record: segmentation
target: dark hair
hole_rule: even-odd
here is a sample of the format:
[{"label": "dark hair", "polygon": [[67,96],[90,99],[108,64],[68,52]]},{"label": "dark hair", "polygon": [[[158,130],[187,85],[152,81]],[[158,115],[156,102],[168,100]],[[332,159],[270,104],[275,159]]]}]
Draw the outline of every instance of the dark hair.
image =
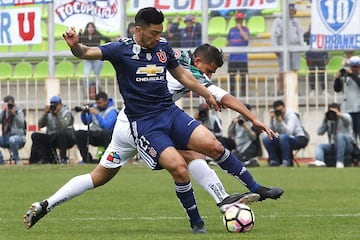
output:
[{"label": "dark hair", "polygon": [[102,99],[107,100],[108,99],[108,95],[104,92],[100,92],[96,94],[95,99],[96,100]]},{"label": "dark hair", "polygon": [[135,25],[138,26],[145,27],[150,25],[151,24],[162,24],[164,20],[164,16],[162,12],[159,10],[153,7],[145,7],[147,8],[140,9],[137,13],[135,17]]},{"label": "dark hair", "polygon": [[88,22],[85,27],[83,34],[83,35],[87,36],[89,35],[88,28],[91,24],[92,25],[94,29],[94,31],[93,35],[101,35],[101,34],[97,29],[94,22]]},{"label": "dark hair", "polygon": [[209,63],[215,62],[218,67],[221,67],[223,64],[223,52],[219,49],[209,44],[203,44],[201,45],[195,49],[194,54],[193,52],[194,57],[201,57],[201,59],[207,64],[211,64]]},{"label": "dark hair", "polygon": [[3,100],[5,102],[14,102],[15,101],[13,96],[9,95],[8,95],[4,97]]},{"label": "dark hair", "polygon": [[274,100],[273,107],[275,109],[280,106],[284,106],[285,108],[285,105],[283,101],[281,100],[276,100],[275,102]]},{"label": "dark hair", "polygon": [[130,33],[130,28],[132,28],[136,26],[134,22],[130,22],[127,27],[127,34],[129,37]]},{"label": "dark hair", "polygon": [[340,105],[340,104],[333,102],[335,103],[331,103],[328,105],[328,109],[333,108],[335,108],[339,110],[340,111],[341,110]]}]

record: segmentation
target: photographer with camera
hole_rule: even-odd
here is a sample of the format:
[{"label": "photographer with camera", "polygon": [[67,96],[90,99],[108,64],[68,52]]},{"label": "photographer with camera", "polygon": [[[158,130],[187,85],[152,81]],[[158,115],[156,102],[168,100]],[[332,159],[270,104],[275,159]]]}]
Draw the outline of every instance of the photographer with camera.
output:
[{"label": "photographer with camera", "polygon": [[360,94],[360,56],[352,56],[349,61],[349,68],[344,68],[340,69],[336,76],[334,84],[334,92],[344,92],[344,101],[342,105],[344,112],[349,113],[352,119],[352,126],[354,134],[355,139],[356,143],[360,137],[360,100],[359,102]]},{"label": "photographer with camera", "polygon": [[74,130],[73,126],[74,120],[73,116],[66,106],[62,104],[61,98],[57,96],[50,97],[50,105],[46,105],[44,109],[44,113],[39,120],[38,123],[39,128],[43,128],[46,127],[46,133],[39,132],[35,132],[31,135],[32,143],[31,151],[29,161],[30,164],[37,163],[57,163],[58,159],[57,152],[53,150],[59,148],[60,156],[60,160],[62,164],[66,164],[68,160],[66,153],[67,149],[73,147],[75,143]]},{"label": "photographer with camera", "polygon": [[232,139],[224,137],[223,136],[222,132],[223,128],[222,127],[222,123],[218,116],[214,114],[210,114],[209,107],[206,103],[203,103],[198,106],[198,112],[196,113],[194,118],[211,131],[215,136],[224,146],[230,150],[236,149],[235,148],[235,143]]},{"label": "photographer with camera", "polygon": [[[11,153],[10,159],[15,161],[15,164],[21,164],[19,153],[20,148],[24,147],[26,140],[26,133],[25,114],[23,109],[19,108],[15,105],[15,101],[13,96],[9,95],[3,98],[4,103],[0,112],[0,116],[2,128],[2,136],[0,136],[0,147],[5,148],[9,148]],[[3,164],[3,160],[1,155],[0,160],[0,164]]]},{"label": "photographer with camera", "polygon": [[269,157],[269,166],[292,166],[292,157],[293,159],[292,151],[305,147],[308,143],[308,139],[302,125],[300,119],[296,113],[290,109],[286,109],[284,102],[281,100],[276,100],[273,104],[273,110],[269,113],[271,114],[270,125],[271,129],[279,134],[278,138],[269,139],[268,137],[264,136],[263,139],[263,143],[268,153]]},{"label": "photographer with camera", "polygon": [[[323,135],[327,132],[329,143],[318,144],[315,149],[315,161],[309,163],[309,166],[317,167],[330,166],[334,165],[338,168],[344,168],[346,156],[351,155],[353,148],[353,143],[354,141],[352,127],[352,121],[351,116],[347,113],[342,113],[339,104],[335,103],[331,103],[328,107],[328,111],[325,113],[324,118],[321,124],[317,130],[317,135]],[[334,157],[335,155],[337,159],[329,159]]]},{"label": "photographer with camera", "polygon": [[[245,167],[255,167],[259,166],[258,160],[256,158],[257,156],[261,156],[262,152],[261,145],[259,137],[260,133],[253,125],[251,121],[245,117],[239,115],[238,117],[234,118],[230,125],[228,129],[228,136],[235,141],[235,148],[232,152],[239,160],[243,162]],[[247,109],[251,111],[251,106],[248,104],[244,104]]]},{"label": "photographer with camera", "polygon": [[112,98],[108,98],[108,95],[104,92],[99,92],[95,97],[96,104],[90,104],[83,106],[75,107],[75,111],[81,111],[81,120],[83,124],[88,125],[88,130],[79,130],[75,132],[76,142],[79,150],[82,157],[82,163],[95,163],[91,155],[88,150],[88,145],[90,144],[94,146],[101,146],[105,148],[108,146],[111,140],[112,134],[114,128],[118,113],[117,109],[114,107],[114,103]]}]

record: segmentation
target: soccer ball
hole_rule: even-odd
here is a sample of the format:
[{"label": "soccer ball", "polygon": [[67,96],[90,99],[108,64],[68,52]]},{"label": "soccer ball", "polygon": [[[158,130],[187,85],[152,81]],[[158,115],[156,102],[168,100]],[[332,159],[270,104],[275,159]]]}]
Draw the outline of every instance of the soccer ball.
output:
[{"label": "soccer ball", "polygon": [[255,216],[253,212],[250,208],[249,206],[242,204],[235,204],[233,205],[227,209],[223,215],[223,222],[228,232],[237,233],[242,233],[250,231],[253,228],[255,220]]}]

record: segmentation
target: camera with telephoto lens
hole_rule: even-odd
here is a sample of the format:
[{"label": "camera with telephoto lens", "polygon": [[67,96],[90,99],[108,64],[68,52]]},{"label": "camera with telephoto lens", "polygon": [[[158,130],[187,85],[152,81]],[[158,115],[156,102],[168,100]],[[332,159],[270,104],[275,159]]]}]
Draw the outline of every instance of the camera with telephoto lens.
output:
[{"label": "camera with telephoto lens", "polygon": [[73,109],[77,112],[89,112],[89,110],[91,106],[91,104],[85,104],[87,105],[79,106],[77,106]]},{"label": "camera with telephoto lens", "polygon": [[274,113],[276,117],[277,115],[277,117],[282,115],[282,111],[280,110],[275,110]]},{"label": "camera with telephoto lens", "polygon": [[345,68],[343,68],[339,70],[341,78],[342,77],[346,77],[347,76],[347,72]]},{"label": "camera with telephoto lens", "polygon": [[14,104],[12,103],[8,103],[7,106],[8,109],[10,110],[14,108]]},{"label": "camera with telephoto lens", "polygon": [[55,110],[56,112],[57,104],[55,103],[51,103],[50,106],[50,111],[54,112]]},{"label": "camera with telephoto lens", "polygon": [[331,121],[336,121],[338,117],[337,116],[336,112],[335,112],[331,110],[330,110],[326,112],[326,120]]},{"label": "camera with telephoto lens", "polygon": [[244,119],[240,117],[239,116],[237,123],[241,126],[244,124]]}]

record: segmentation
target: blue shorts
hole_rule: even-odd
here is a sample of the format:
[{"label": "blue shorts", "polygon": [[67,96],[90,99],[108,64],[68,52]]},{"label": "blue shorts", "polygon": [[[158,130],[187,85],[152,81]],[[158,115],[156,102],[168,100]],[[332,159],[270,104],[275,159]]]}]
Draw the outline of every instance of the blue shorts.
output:
[{"label": "blue shorts", "polygon": [[158,164],[158,160],[161,153],[168,147],[174,147],[177,149],[188,149],[188,143],[191,135],[195,128],[200,125],[200,123],[185,113],[174,104],[173,106],[161,113],[151,118],[131,122],[131,130],[134,137],[138,152],[141,158],[148,164],[151,169],[158,169],[162,168]]}]

